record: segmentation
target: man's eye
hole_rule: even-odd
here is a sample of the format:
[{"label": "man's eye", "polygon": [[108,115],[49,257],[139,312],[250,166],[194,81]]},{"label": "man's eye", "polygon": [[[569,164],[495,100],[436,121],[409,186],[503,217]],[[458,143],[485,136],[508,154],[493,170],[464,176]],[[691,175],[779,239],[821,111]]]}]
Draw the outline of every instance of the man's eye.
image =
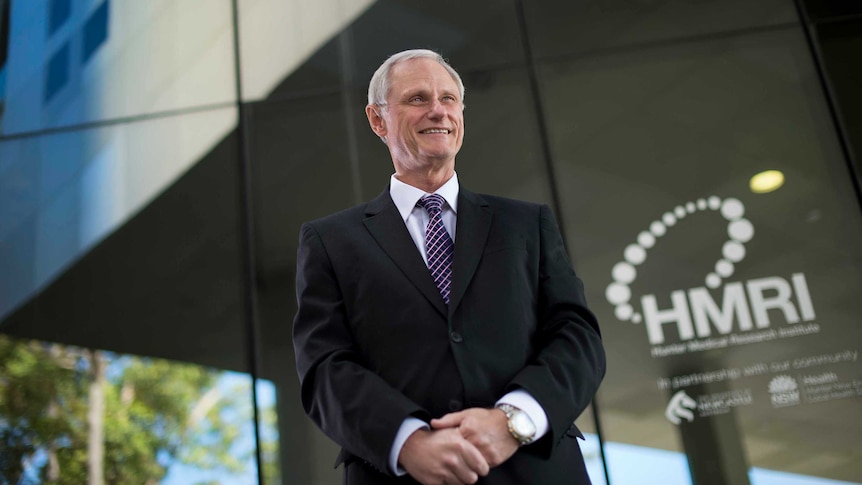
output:
[{"label": "man's eye", "polygon": [[409,102],[414,103],[420,102],[424,99],[420,96],[415,96],[410,98],[409,97]]}]

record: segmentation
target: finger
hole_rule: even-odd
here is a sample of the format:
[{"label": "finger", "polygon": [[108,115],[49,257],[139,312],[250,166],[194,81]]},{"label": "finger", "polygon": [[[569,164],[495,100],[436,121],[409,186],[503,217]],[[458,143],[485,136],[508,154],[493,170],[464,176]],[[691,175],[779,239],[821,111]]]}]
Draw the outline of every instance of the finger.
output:
[{"label": "finger", "polygon": [[460,425],[464,418],[464,414],[463,410],[458,412],[450,413],[445,415],[438,419],[432,419],[431,424],[432,428],[438,429],[456,427]]},{"label": "finger", "polygon": [[454,474],[458,484],[475,484],[478,480],[478,474],[464,464],[461,466],[456,467],[450,471]]},{"label": "finger", "polygon": [[480,476],[484,476],[488,474],[490,467],[487,461],[481,452],[471,443],[466,440],[462,447],[461,457],[468,468]]}]

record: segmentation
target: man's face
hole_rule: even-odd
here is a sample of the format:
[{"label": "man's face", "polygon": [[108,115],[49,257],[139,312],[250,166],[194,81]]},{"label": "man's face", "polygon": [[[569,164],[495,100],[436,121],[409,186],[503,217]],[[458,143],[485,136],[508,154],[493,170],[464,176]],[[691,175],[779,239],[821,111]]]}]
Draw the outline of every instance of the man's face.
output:
[{"label": "man's face", "polygon": [[458,85],[442,65],[431,59],[420,58],[400,62],[394,66],[390,72],[391,87],[387,97],[387,106],[383,108],[376,107],[379,116],[368,115],[376,135],[385,137],[398,173],[402,170],[421,170],[444,166],[448,163],[454,164],[454,159],[462,144],[464,133],[463,106]]}]

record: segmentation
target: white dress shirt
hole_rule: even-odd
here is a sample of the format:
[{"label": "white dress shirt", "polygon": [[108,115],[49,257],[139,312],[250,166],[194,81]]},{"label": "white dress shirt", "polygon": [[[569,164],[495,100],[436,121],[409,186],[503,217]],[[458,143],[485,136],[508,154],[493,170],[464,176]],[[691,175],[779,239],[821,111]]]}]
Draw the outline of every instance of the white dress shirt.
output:
[{"label": "white dress shirt", "polygon": [[[415,206],[421,198],[429,194],[420,189],[400,181],[394,174],[390,178],[390,195],[407,227],[409,233],[427,266],[428,263],[425,246],[425,232],[429,217],[425,208]],[[534,439],[538,439],[548,432],[547,416],[540,404],[526,391],[519,389],[508,393],[498,400],[495,405],[506,403],[521,409],[530,417],[536,427],[536,434]],[[454,243],[456,225],[459,185],[456,173],[435,192],[446,200],[441,214],[444,225]],[[392,446],[389,459],[389,467],[399,476],[405,475],[406,471],[398,465],[398,458],[403,445],[412,433],[419,429],[430,429],[429,424],[417,418],[409,417],[401,425]]]}]

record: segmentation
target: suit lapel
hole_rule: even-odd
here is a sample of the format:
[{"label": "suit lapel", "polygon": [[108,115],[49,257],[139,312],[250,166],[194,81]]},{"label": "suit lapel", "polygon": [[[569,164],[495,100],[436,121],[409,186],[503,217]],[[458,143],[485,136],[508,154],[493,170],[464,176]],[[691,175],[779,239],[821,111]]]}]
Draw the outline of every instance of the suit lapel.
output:
[{"label": "suit lapel", "polygon": [[455,248],[453,266],[452,287],[449,308],[450,314],[458,305],[463,297],[480,261],[487,239],[492,219],[492,210],[484,200],[476,194],[461,188],[459,194]]},{"label": "suit lapel", "polygon": [[395,205],[392,201],[387,188],[381,195],[369,202],[366,208],[366,218],[363,222],[375,240],[406,276],[433,305],[442,316],[446,317],[446,306],[427,267],[424,263]]}]

